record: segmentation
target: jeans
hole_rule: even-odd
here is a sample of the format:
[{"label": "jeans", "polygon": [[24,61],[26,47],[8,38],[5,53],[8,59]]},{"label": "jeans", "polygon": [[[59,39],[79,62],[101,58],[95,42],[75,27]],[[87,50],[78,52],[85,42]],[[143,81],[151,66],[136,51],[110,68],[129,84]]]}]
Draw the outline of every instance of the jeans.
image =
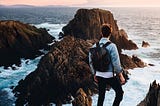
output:
[{"label": "jeans", "polygon": [[116,77],[108,78],[99,77],[97,76],[98,83],[98,87],[99,93],[97,106],[103,106],[103,104],[105,97],[106,88],[107,84],[111,86],[115,92],[116,94],[114,101],[112,106],[119,106],[121,101],[122,101],[123,97],[123,93],[124,93],[122,89],[122,87],[119,81]]}]

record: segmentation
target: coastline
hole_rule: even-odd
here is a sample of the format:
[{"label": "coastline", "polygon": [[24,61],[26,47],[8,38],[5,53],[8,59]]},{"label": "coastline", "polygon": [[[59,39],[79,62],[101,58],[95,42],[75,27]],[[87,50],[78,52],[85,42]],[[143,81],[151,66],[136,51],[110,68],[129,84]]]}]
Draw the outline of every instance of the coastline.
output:
[{"label": "coastline", "polygon": [[[159,63],[155,66],[158,67],[157,65],[159,65]],[[140,71],[139,68],[137,73]],[[156,72],[159,73],[158,69]],[[144,71],[140,74],[144,74],[142,73],[146,71]],[[148,79],[153,79],[149,77]],[[149,69],[144,69],[147,70],[151,70]],[[146,51],[150,53],[150,52],[146,50]],[[150,84],[152,82],[151,80]],[[150,61],[149,59],[148,61]],[[140,41],[139,40],[139,42],[140,42]],[[152,48],[152,47],[151,46],[151,48]],[[142,56],[143,58],[143,55]],[[132,74],[132,76],[133,76],[133,75]],[[135,74],[135,76],[136,76],[136,75]],[[140,76],[140,78],[141,78],[141,77]],[[141,82],[141,81],[140,80],[140,82]],[[143,81],[142,80],[142,82],[143,82]],[[145,95],[144,94],[144,96],[145,96]]]}]

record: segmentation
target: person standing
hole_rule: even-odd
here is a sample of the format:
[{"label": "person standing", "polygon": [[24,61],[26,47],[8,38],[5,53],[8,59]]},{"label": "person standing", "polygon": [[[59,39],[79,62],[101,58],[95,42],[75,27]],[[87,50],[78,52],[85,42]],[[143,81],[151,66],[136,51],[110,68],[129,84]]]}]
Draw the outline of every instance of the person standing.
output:
[{"label": "person standing", "polygon": [[[103,101],[104,103],[106,89],[107,85],[108,85],[114,89],[116,95],[115,96],[114,103],[113,101],[113,106],[119,106],[121,101],[122,101],[123,97],[123,93],[122,84],[126,83],[122,73],[123,71],[122,67],[121,67],[119,55],[116,45],[114,43],[110,43],[106,48],[109,52],[111,61],[108,66],[108,69],[104,72],[99,71],[94,69],[93,67],[94,67],[92,63],[91,53],[89,51],[89,62],[91,70],[94,75],[94,79],[98,84],[98,91],[99,89],[98,97],[98,101],[97,106],[103,106]],[[110,38],[112,30],[111,26],[108,24],[104,24],[103,26],[102,24],[101,30],[102,36],[99,42],[99,44],[107,44],[105,43],[110,42],[109,38]],[[114,74],[119,77],[120,80],[117,79]],[[96,44],[94,44],[92,48],[97,46],[96,45]]]}]

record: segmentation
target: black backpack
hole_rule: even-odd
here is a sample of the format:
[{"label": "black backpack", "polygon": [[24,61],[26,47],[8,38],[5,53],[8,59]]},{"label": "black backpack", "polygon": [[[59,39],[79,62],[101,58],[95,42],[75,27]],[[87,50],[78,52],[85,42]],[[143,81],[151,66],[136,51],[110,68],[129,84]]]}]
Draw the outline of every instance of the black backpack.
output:
[{"label": "black backpack", "polygon": [[91,57],[92,61],[91,60],[94,69],[95,71],[106,72],[108,70],[110,62],[111,62],[111,60],[109,52],[106,47],[110,44],[111,44],[111,42],[107,42],[107,43],[102,45],[103,46],[100,46],[101,44],[98,43],[100,42],[96,43],[96,47],[92,48],[90,48]]}]

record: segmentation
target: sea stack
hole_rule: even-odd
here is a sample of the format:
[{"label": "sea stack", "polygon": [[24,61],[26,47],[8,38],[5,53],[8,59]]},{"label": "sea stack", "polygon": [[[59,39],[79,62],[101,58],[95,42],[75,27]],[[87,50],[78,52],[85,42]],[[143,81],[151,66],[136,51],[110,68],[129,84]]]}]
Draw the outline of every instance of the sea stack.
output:
[{"label": "sea stack", "polygon": [[85,39],[100,39],[101,37],[101,28],[102,24],[106,24],[106,23],[111,25],[113,29],[112,35],[111,37],[111,41],[115,43],[120,51],[121,49],[125,49],[129,50],[134,49],[138,49],[137,45],[133,42],[130,40],[128,40],[128,38],[127,34],[123,29],[119,30],[117,23],[117,22],[114,18],[112,13],[110,11],[99,9],[79,9],[72,20],[64,27],[63,26],[62,32],[63,30],[64,35],[68,35],[73,36],[77,38]]},{"label": "sea stack", "polygon": [[150,84],[150,86],[149,90],[144,100],[142,101],[141,102],[141,103],[136,106],[160,106],[160,84],[158,83],[156,83],[156,79],[155,81],[154,80],[152,84]]}]

